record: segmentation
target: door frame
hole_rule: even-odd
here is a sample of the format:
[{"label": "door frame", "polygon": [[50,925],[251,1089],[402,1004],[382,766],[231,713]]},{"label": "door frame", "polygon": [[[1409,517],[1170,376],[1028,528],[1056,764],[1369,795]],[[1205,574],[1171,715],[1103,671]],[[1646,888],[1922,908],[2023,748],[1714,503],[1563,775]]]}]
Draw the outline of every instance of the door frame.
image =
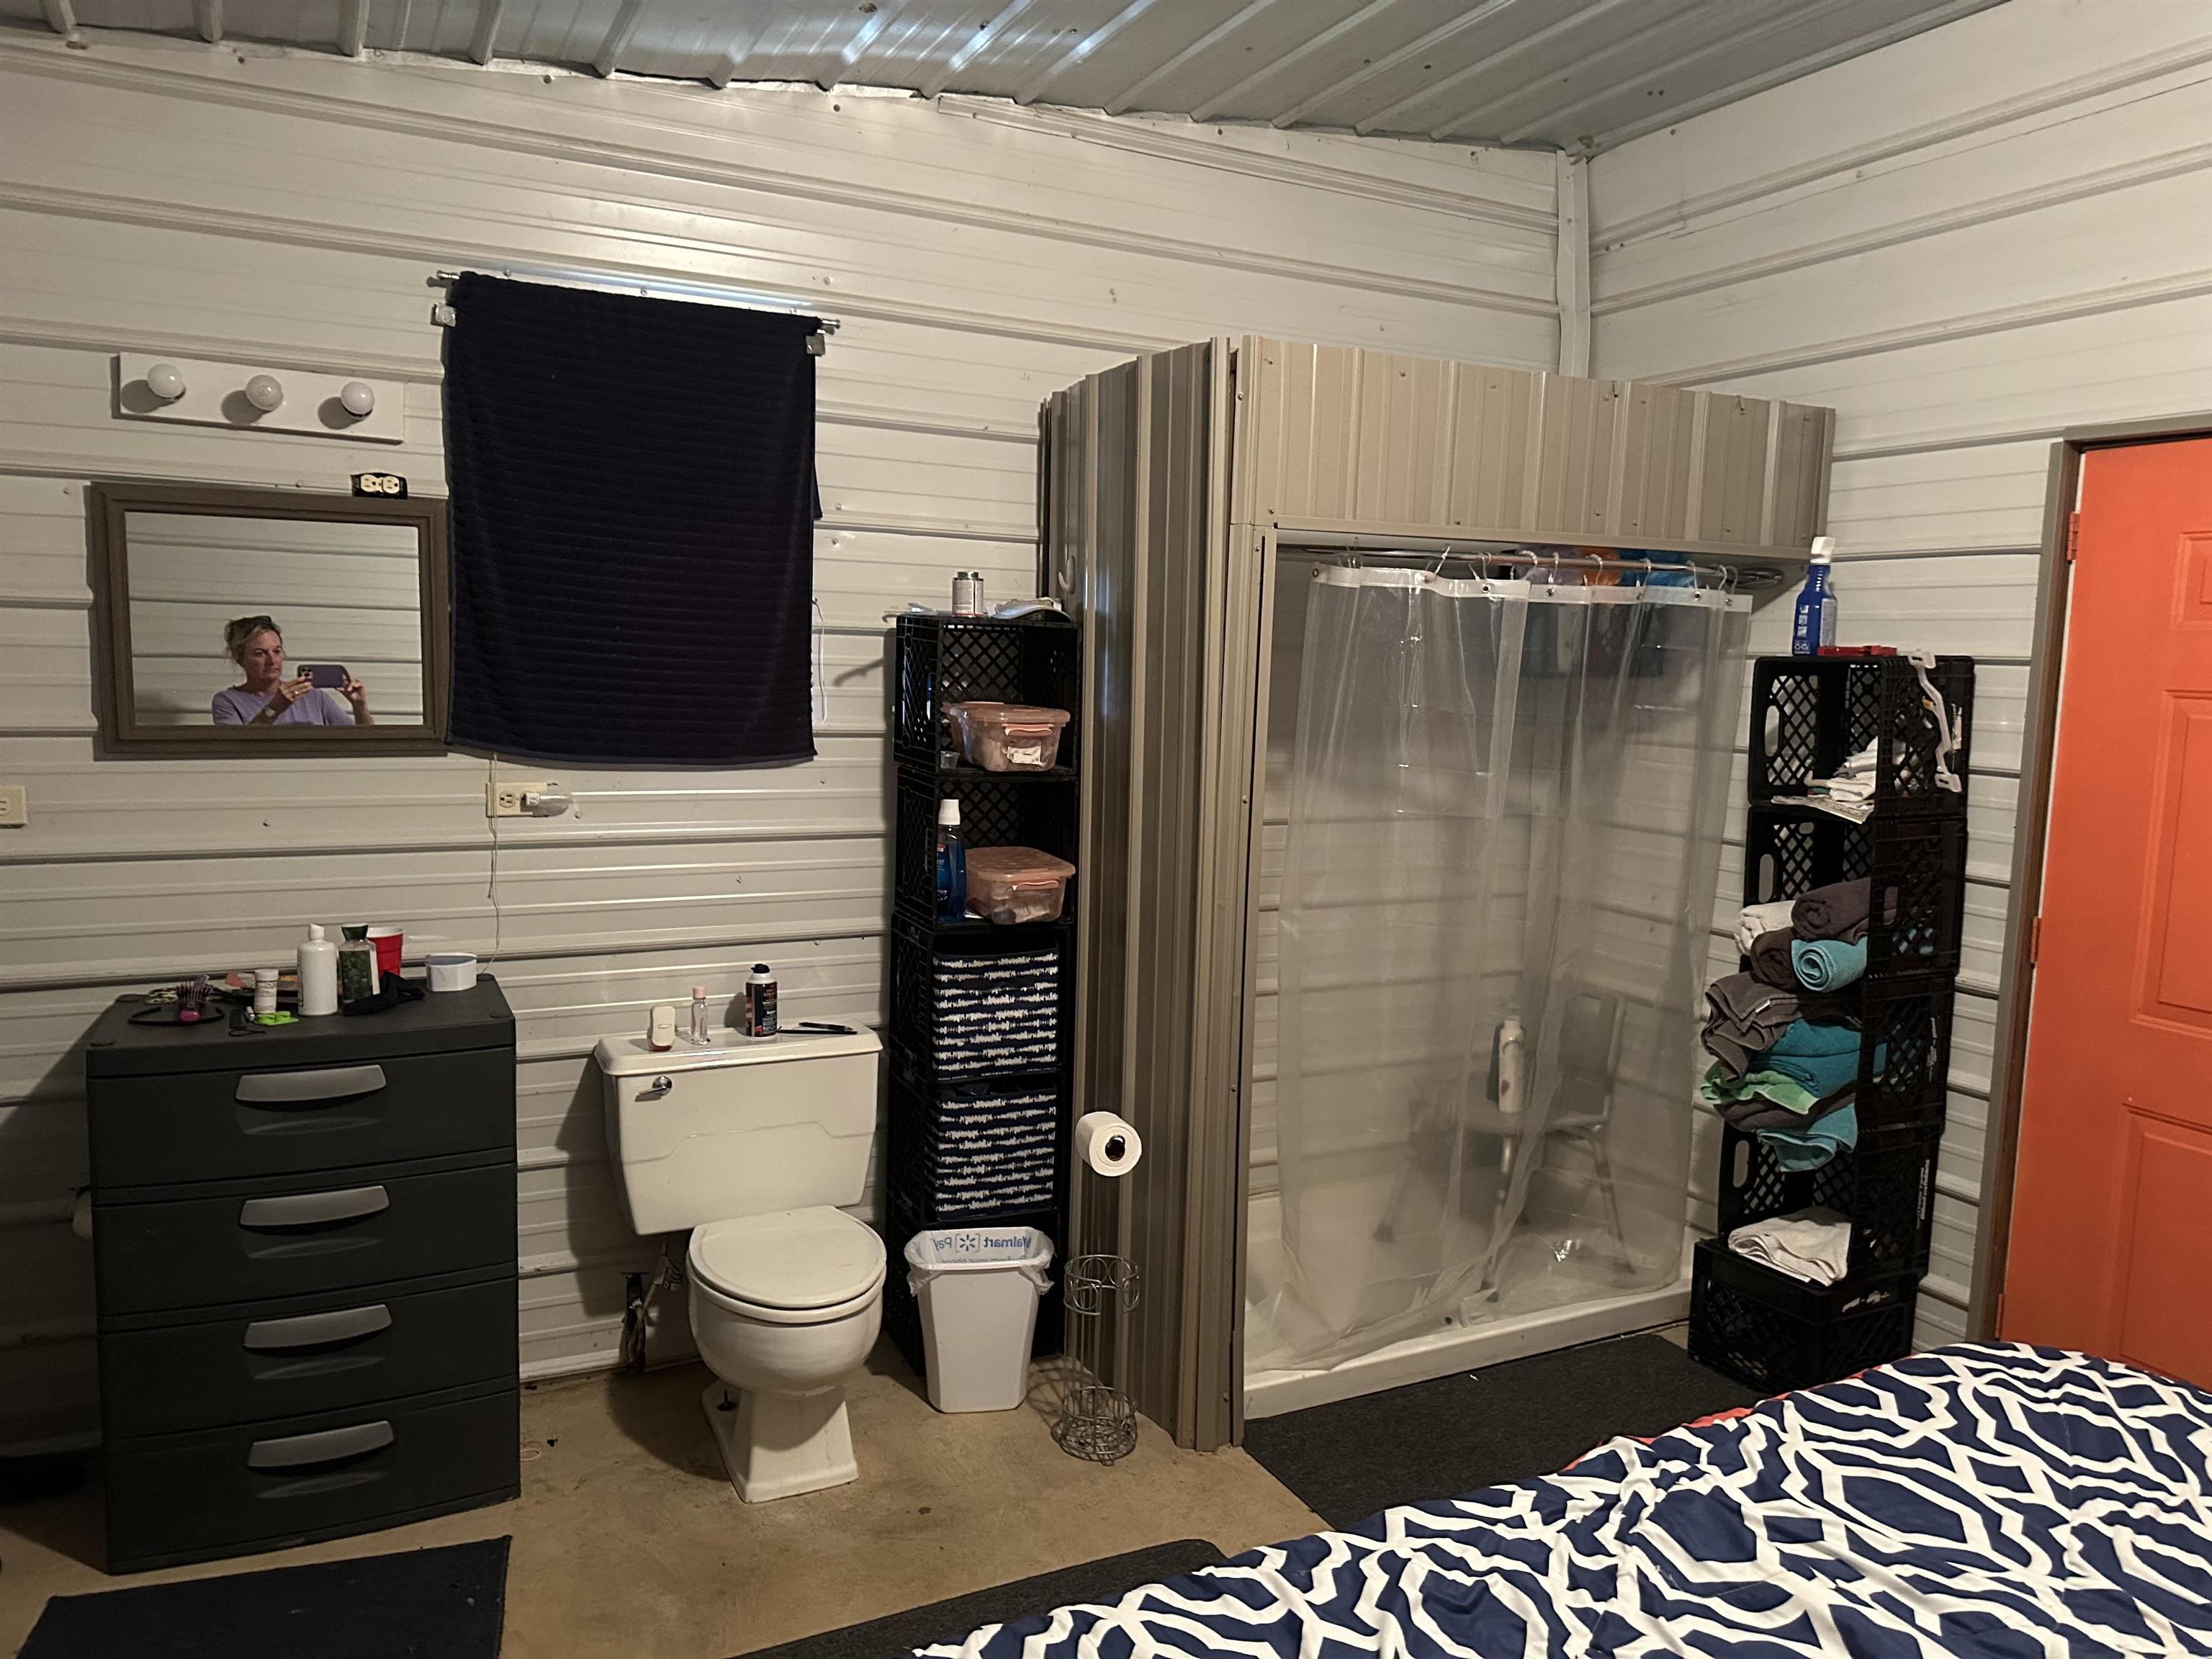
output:
[{"label": "door frame", "polygon": [[1996,1337],[2003,1295],[2034,971],[2035,927],[2039,919],[2070,587],[2072,525],[2079,497],[2081,458],[2088,450],[2212,436],[2212,410],[2192,414],[2065,428],[2051,448],[2045,512],[2016,818],[1977,1227],[1976,1265],[1966,1324],[1970,1339],[1988,1340]]}]

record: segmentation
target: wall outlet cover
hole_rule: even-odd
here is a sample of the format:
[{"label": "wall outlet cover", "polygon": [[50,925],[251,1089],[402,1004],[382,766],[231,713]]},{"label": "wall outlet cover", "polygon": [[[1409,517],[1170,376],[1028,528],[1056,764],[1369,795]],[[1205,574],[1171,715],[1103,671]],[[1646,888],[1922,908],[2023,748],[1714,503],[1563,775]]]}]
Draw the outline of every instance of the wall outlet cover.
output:
[{"label": "wall outlet cover", "polygon": [[520,817],[530,815],[525,805],[526,795],[547,789],[550,786],[546,781],[538,780],[496,780],[486,783],[485,816],[489,818]]},{"label": "wall outlet cover", "polygon": [[28,819],[27,786],[21,784],[0,784],[0,828],[17,828],[27,826]]}]

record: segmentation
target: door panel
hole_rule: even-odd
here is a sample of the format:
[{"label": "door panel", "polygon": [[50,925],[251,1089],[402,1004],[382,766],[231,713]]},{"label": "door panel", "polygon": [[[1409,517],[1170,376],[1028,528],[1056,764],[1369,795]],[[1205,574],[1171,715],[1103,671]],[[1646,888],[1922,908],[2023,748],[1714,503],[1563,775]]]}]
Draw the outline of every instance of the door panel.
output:
[{"label": "door panel", "polygon": [[2212,1322],[2201,1316],[2212,1274],[2212,439],[2094,449],[2084,455],[2041,903],[2041,942],[2033,984],[2001,1334],[2010,1339],[2090,1350],[2212,1387]]}]

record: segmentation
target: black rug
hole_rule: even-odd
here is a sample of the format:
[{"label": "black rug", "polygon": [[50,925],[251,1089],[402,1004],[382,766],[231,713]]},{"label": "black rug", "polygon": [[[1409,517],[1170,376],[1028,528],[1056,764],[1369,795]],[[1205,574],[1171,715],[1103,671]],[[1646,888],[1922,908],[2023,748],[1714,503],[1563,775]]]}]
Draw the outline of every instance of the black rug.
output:
[{"label": "black rug", "polygon": [[1455,1497],[1485,1487],[1557,1472],[1596,1446],[1620,1435],[1650,1437],[1699,1417],[1752,1403],[1761,1396],[1699,1364],[1663,1337],[1647,1334],[1590,1344],[1247,1424],[1244,1449],[1334,1528],[1350,1528],[1387,1506]]},{"label": "black rug", "polygon": [[50,1599],[18,1659],[495,1659],[501,1648],[508,1537],[453,1546]]},{"label": "black rug", "polygon": [[1072,1604],[1109,1600],[1139,1586],[1219,1564],[1226,1558],[1204,1540],[1183,1540],[1046,1573],[746,1655],[743,1659],[886,1659],[927,1644],[958,1638],[985,1625],[1006,1623]]}]

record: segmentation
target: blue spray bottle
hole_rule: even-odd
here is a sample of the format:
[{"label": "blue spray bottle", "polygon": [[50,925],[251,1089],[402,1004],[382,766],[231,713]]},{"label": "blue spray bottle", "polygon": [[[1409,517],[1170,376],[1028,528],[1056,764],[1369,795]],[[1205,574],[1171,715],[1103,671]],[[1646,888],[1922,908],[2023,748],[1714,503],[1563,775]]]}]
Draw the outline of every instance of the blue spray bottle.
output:
[{"label": "blue spray bottle", "polygon": [[1821,647],[1833,644],[1837,636],[1838,600],[1831,583],[1834,538],[1820,537],[1814,540],[1804,584],[1796,602],[1791,649],[1792,655],[1815,656]]}]

